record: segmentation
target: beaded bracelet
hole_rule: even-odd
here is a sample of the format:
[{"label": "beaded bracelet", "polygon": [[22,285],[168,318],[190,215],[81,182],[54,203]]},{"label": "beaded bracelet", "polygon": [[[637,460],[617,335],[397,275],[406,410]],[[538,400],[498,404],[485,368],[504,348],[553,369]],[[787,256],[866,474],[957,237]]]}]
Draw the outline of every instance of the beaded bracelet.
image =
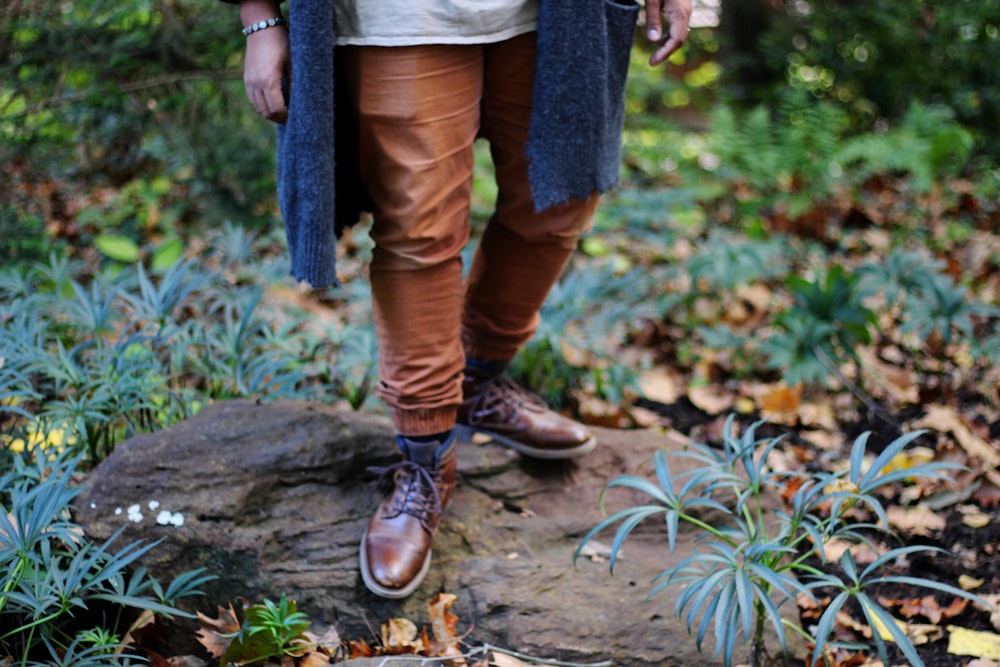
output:
[{"label": "beaded bracelet", "polygon": [[284,18],[279,16],[258,22],[245,27],[241,30],[244,36],[248,36],[259,31],[279,25],[287,24],[287,20]]}]

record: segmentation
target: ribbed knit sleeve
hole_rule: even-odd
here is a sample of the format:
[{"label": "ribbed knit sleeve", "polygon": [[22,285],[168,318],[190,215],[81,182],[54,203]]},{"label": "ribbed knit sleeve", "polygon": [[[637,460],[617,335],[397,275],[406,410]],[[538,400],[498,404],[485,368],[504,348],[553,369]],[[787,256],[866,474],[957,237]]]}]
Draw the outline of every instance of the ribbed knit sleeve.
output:
[{"label": "ribbed knit sleeve", "polygon": [[278,127],[278,200],[285,223],[293,277],[318,288],[338,284],[335,262],[334,135],[334,23],[332,2],[290,2],[289,8],[292,78],[288,99],[288,122]]},{"label": "ribbed knit sleeve", "polygon": [[542,210],[574,198],[585,198],[596,192],[604,192],[616,186],[619,180],[621,136],[624,119],[625,84],[639,6],[632,0],[541,0],[538,24],[538,51],[528,152],[530,162],[529,173],[536,210]]}]

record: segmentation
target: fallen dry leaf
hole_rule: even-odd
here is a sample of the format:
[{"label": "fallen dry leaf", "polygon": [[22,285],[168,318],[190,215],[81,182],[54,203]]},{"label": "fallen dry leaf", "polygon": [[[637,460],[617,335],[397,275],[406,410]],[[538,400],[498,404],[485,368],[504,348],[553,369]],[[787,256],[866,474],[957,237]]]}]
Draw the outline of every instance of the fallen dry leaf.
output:
[{"label": "fallen dry leaf", "polygon": [[964,655],[995,660],[1000,658],[1000,635],[994,633],[977,631],[958,626],[948,625],[949,636],[948,653],[955,655]]},{"label": "fallen dry leaf", "polygon": [[834,451],[839,450],[843,444],[843,439],[833,433],[826,431],[808,431],[801,434],[802,438],[821,450]]},{"label": "fallen dry leaf", "polygon": [[826,560],[832,562],[838,562],[845,552],[849,550],[857,564],[869,564],[888,551],[881,545],[877,545],[877,551],[872,549],[867,543],[855,543],[837,538],[832,538],[823,545],[823,550]]},{"label": "fallen dry leaf", "polygon": [[212,657],[217,658],[222,657],[231,642],[231,637],[225,635],[232,635],[240,630],[241,625],[231,604],[227,608],[220,605],[218,607],[218,617],[214,619],[196,611],[201,627],[196,633],[196,638],[206,649]]},{"label": "fallen dry leaf", "polygon": [[321,667],[332,663],[339,655],[341,648],[341,641],[339,635],[333,626],[329,626],[321,636],[307,630],[303,632],[301,637],[292,642],[304,647],[304,653],[297,662],[297,667]]},{"label": "fallen dry leaf", "polygon": [[783,383],[763,386],[757,400],[762,415],[766,418],[778,414],[789,414],[796,413],[801,402],[802,386],[798,385],[791,387]]},{"label": "fallen dry leaf", "polygon": [[885,512],[891,526],[897,530],[910,535],[929,536],[932,532],[943,530],[946,526],[946,519],[925,506],[919,505],[911,507],[890,506]]},{"label": "fallen dry leaf", "polygon": [[297,660],[297,667],[323,667],[332,664],[330,656],[324,653],[314,651],[308,653]]},{"label": "fallen dry leaf", "polygon": [[595,396],[585,395],[579,401],[578,410],[582,421],[586,424],[619,429],[631,427],[631,419],[628,413],[620,406]]},{"label": "fallen dry leaf", "polygon": [[458,616],[449,612],[457,599],[455,595],[446,593],[438,593],[428,604],[428,610],[433,637],[433,655],[444,655],[447,650],[456,646],[464,636],[458,635],[457,630]]},{"label": "fallen dry leaf", "polygon": [[898,470],[905,470],[934,461],[936,453],[932,448],[918,446],[901,451],[886,464],[883,475]]},{"label": "fallen dry leaf", "polygon": [[917,616],[923,616],[934,624],[938,624],[943,620],[949,620],[963,612],[970,602],[966,599],[957,597],[946,607],[941,607],[933,595],[929,595],[919,598],[908,598],[900,600],[895,600],[879,597],[879,602],[886,606],[898,606],[900,614],[908,619]]},{"label": "fallen dry leaf", "polygon": [[913,424],[913,428],[925,428],[944,433],[951,433],[962,447],[973,457],[978,459],[991,468],[996,468],[1000,463],[1000,451],[973,433],[953,408],[943,406],[933,405],[928,407],[925,416]]},{"label": "fallen dry leaf", "polygon": [[497,667],[529,667],[529,663],[526,663],[514,656],[495,650],[491,652],[490,665]]},{"label": "fallen dry leaf", "polygon": [[374,657],[378,655],[377,649],[372,647],[363,639],[355,641],[354,640],[348,641],[348,655],[349,659],[360,658],[367,658]]},{"label": "fallen dry leaf", "polygon": [[638,386],[643,396],[650,400],[665,404],[673,404],[682,396],[681,382],[676,373],[660,368],[654,368],[641,374],[638,378]]},{"label": "fallen dry leaf", "polygon": [[405,618],[391,618],[381,625],[382,652],[386,654],[418,654],[425,648],[423,642],[418,636],[418,628],[413,622]]},{"label": "fallen dry leaf", "polygon": [[979,488],[972,495],[973,499],[979,504],[984,507],[994,507],[1000,504],[1000,474],[995,470],[988,470],[985,474],[985,478]]},{"label": "fallen dry leaf", "polygon": [[985,583],[985,579],[978,579],[966,574],[961,574],[958,579],[959,586],[964,590],[973,590],[980,587]]},{"label": "fallen dry leaf", "polygon": [[734,405],[736,398],[734,394],[727,392],[718,385],[711,384],[688,387],[688,398],[696,407],[710,415],[717,415],[727,411]]},{"label": "fallen dry leaf", "polygon": [[980,594],[978,597],[984,602],[976,602],[974,606],[978,609],[990,613],[990,621],[995,629],[1000,630],[1000,594]]},{"label": "fallen dry leaf", "polygon": [[990,516],[984,513],[976,511],[965,514],[962,519],[962,523],[966,526],[973,528],[982,528],[990,524],[991,520]]},{"label": "fallen dry leaf", "polygon": [[915,373],[911,369],[884,361],[878,357],[874,350],[862,347],[855,350],[865,370],[895,403],[914,404],[919,403],[919,387]]}]

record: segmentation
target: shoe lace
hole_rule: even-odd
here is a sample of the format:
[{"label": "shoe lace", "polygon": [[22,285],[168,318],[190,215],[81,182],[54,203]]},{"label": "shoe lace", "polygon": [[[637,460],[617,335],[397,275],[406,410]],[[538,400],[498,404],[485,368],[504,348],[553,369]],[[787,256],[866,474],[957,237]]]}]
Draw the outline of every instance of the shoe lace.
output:
[{"label": "shoe lace", "polygon": [[382,514],[386,518],[392,518],[402,514],[407,514],[419,520],[426,527],[434,514],[439,514],[443,511],[436,478],[426,467],[409,460],[404,460],[384,467],[368,467],[369,471],[380,476],[380,482],[391,475],[394,483],[394,491]]},{"label": "shoe lace", "polygon": [[470,419],[474,422],[486,417],[492,413],[497,413],[503,417],[511,416],[521,409],[525,408],[536,411],[547,410],[547,405],[541,397],[517,384],[507,376],[503,375],[489,379],[484,382],[471,406]]}]

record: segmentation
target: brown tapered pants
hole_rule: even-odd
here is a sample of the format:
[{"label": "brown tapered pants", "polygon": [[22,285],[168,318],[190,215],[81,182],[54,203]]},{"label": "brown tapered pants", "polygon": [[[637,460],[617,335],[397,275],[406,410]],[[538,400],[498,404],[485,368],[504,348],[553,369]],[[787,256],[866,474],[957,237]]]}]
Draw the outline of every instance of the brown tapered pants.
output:
[{"label": "brown tapered pants", "polygon": [[[535,62],[535,33],[492,44],[389,47],[340,47],[341,81],[350,85],[360,132],[360,176],[374,203],[372,236],[375,246],[370,272],[380,360],[379,395],[390,409],[398,433],[415,436],[442,432],[454,426],[466,356],[485,361],[509,361],[535,331],[542,302],[568,262],[580,234],[589,228],[598,197],[574,201],[536,213],[528,181],[527,145]],[[461,252],[468,240],[474,141],[480,135],[490,143],[499,192],[496,208],[477,249],[467,283],[463,286]]]}]

